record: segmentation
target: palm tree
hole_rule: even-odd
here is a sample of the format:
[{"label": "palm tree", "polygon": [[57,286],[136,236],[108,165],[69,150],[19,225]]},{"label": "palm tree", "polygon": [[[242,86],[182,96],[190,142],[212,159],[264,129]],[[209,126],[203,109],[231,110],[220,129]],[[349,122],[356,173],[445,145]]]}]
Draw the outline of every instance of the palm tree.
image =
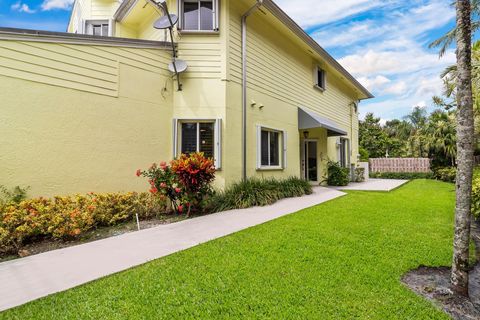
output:
[{"label": "palm tree", "polygon": [[[446,51],[454,42],[456,38],[457,26],[451,30],[444,35],[438,39],[429,44],[429,48],[435,48],[440,47],[439,53],[440,57],[444,55]],[[480,13],[480,0],[471,0],[471,13],[473,20],[471,23],[471,30],[473,34],[480,29],[480,19],[479,21]],[[455,6],[455,2],[451,4]]]},{"label": "palm tree", "polygon": [[468,273],[469,255],[471,208],[471,197],[472,187],[474,144],[474,122],[471,74],[472,69],[471,62],[471,42],[472,36],[471,13],[471,0],[456,0],[456,7],[457,25],[455,32],[457,47],[456,53],[457,61],[456,95],[457,101],[457,165],[455,223],[455,227],[453,247],[453,259],[451,277],[452,290],[458,294],[468,296],[468,284],[469,280]]}]

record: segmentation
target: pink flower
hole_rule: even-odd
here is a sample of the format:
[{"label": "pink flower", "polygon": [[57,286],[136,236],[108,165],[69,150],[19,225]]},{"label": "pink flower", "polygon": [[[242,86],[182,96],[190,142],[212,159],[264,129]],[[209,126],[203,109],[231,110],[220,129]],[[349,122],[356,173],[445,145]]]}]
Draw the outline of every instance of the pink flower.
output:
[{"label": "pink flower", "polygon": [[183,205],[179,205],[178,208],[178,212],[181,213],[183,212]]},{"label": "pink flower", "polygon": [[177,187],[176,189],[175,187],[175,192],[178,193],[182,192],[181,191],[181,189]]},{"label": "pink flower", "polygon": [[156,194],[158,191],[158,189],[154,187],[153,186],[150,190],[150,191],[152,194]]},{"label": "pink flower", "polygon": [[165,182],[161,182],[163,183],[160,183],[160,187],[162,188],[166,188],[167,186]]},{"label": "pink flower", "polygon": [[139,177],[140,177],[142,173],[141,169],[138,169],[136,172],[136,176]]},{"label": "pink flower", "polygon": [[163,162],[160,163],[160,167],[163,171],[164,170],[167,168],[167,163],[163,161]]}]

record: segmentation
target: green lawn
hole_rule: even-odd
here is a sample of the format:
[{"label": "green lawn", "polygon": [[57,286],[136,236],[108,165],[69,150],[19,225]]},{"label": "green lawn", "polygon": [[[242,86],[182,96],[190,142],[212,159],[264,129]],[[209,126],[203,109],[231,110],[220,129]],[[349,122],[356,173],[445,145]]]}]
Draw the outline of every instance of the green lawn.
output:
[{"label": "green lawn", "polygon": [[332,319],[450,319],[428,302],[417,296],[399,283],[402,274],[420,265],[438,266],[450,264],[453,226],[454,185],[433,181],[416,180],[391,193],[361,192],[350,192],[347,196],[179,253],[71,290],[42,299],[0,314],[0,319],[174,319],[209,318]]}]

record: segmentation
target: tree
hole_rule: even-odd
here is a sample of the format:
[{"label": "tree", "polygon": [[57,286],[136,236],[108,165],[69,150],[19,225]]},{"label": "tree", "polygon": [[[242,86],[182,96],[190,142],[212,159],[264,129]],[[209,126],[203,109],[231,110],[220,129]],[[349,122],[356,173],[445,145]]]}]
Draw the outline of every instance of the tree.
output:
[{"label": "tree", "polygon": [[423,134],[423,129],[427,121],[427,113],[426,109],[418,106],[408,115],[403,119],[410,124],[411,131],[408,140],[408,150],[408,154],[413,157],[423,157],[428,156],[427,143],[425,136]]},{"label": "tree", "polygon": [[374,117],[373,113],[368,113],[363,121],[360,121],[359,131],[360,141],[360,147],[366,150],[371,158],[378,158],[385,157],[387,153],[389,143],[389,139],[387,135],[383,129],[380,123],[380,118]]},{"label": "tree", "polygon": [[432,159],[433,166],[455,166],[456,152],[456,127],[455,125],[456,119],[454,111],[447,111],[437,110],[431,113],[425,126],[423,132],[429,152],[429,158]]},{"label": "tree", "polygon": [[453,259],[451,277],[452,290],[458,294],[468,296],[468,272],[470,233],[471,211],[471,200],[473,169],[474,164],[473,160],[474,150],[474,122],[471,74],[471,39],[472,35],[471,14],[471,5],[470,0],[456,0],[456,6],[457,24],[455,32],[457,47],[456,51],[457,61],[457,74],[456,87],[457,109],[457,162],[456,195],[455,220],[455,227],[453,247]]},{"label": "tree", "polygon": [[[438,39],[430,43],[429,47],[434,48],[439,47],[440,49],[439,54],[441,58],[445,54],[447,49],[454,43],[456,39],[456,35],[458,26],[457,26]],[[471,33],[473,33],[480,29],[480,19],[479,21],[480,13],[480,0],[472,0],[470,5],[472,6],[470,10],[472,18],[473,16],[473,21],[471,21]],[[454,5],[455,3],[451,4]]]}]

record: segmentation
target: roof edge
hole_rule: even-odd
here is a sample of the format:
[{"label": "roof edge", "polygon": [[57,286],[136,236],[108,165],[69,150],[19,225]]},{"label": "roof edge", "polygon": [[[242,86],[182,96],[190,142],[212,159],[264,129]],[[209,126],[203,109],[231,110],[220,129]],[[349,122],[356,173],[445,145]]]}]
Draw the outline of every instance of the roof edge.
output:
[{"label": "roof edge", "polygon": [[274,2],[271,0],[263,0],[263,7],[267,8],[273,15],[281,21],[292,31],[303,40],[323,58],[329,63],[338,71],[343,75],[356,87],[364,94],[366,98],[359,100],[374,98],[374,95],[361,84],[336,60],[324,49],[309,35],[289,16]]},{"label": "roof edge", "polygon": [[27,40],[41,42],[56,42],[89,45],[118,46],[140,48],[163,49],[171,49],[171,44],[167,42],[126,38],[110,37],[88,35],[63,32],[56,32],[26,29],[0,27],[0,40]]}]

